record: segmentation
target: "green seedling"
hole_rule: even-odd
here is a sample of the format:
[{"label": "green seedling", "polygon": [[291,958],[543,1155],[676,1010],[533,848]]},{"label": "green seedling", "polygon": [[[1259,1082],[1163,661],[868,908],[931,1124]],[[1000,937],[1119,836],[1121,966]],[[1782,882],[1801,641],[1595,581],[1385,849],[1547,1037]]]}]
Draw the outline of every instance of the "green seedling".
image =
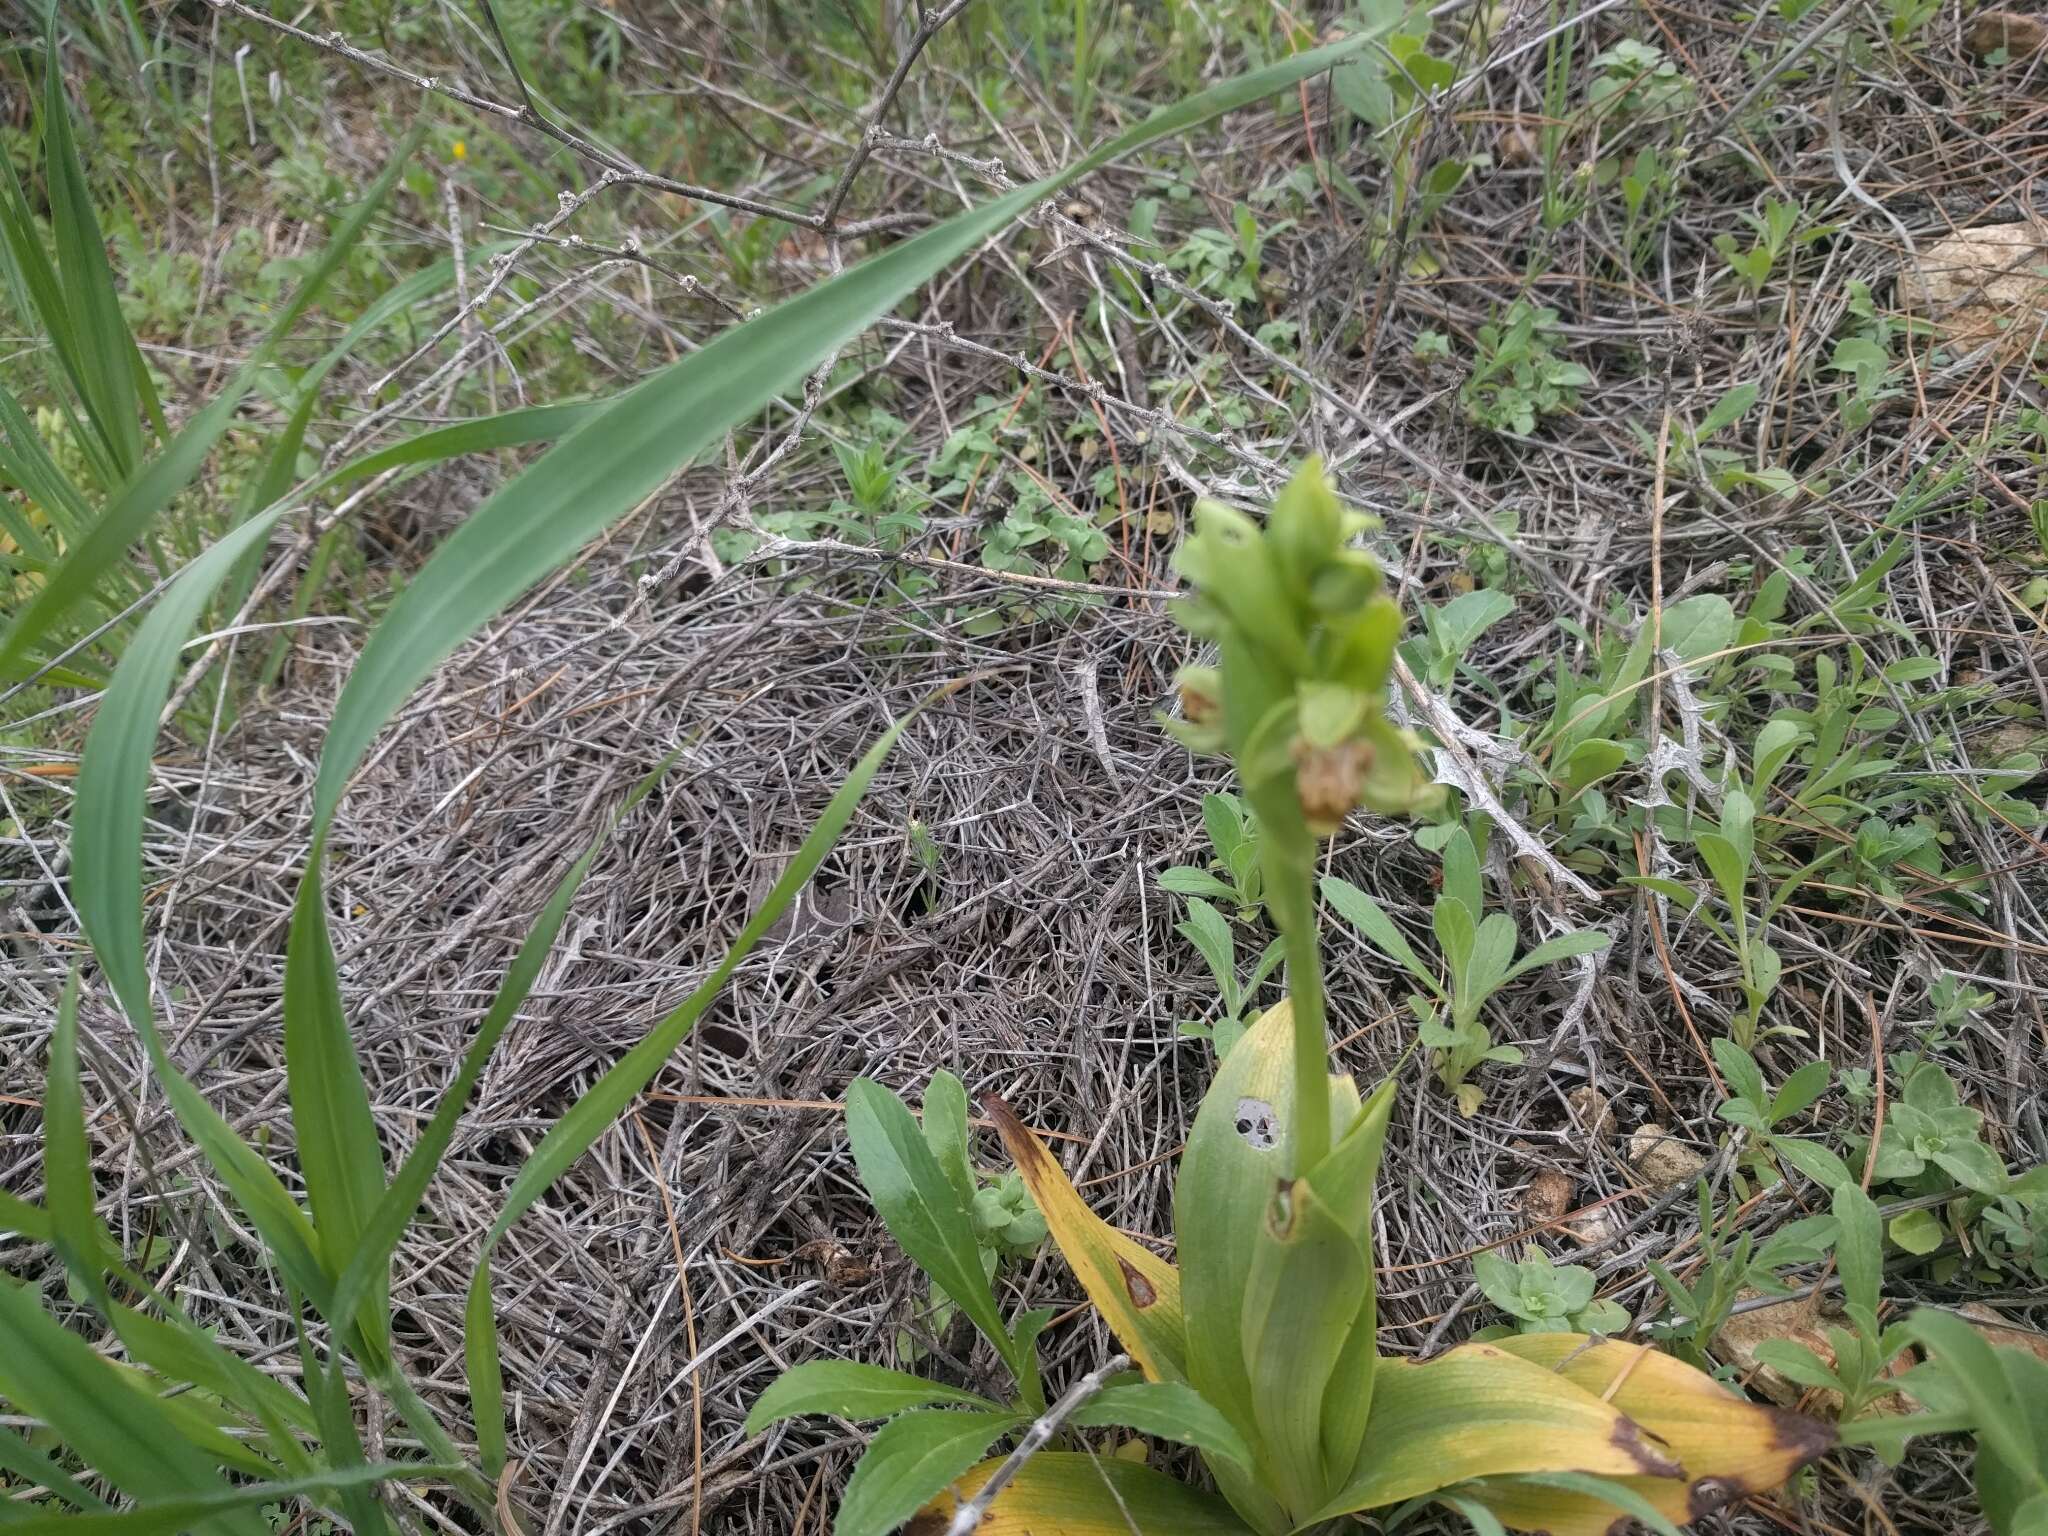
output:
[{"label": "green seedling", "polygon": [[1815,1266],[1824,1259],[1836,1240],[1838,1224],[1832,1215],[1816,1215],[1791,1221],[1761,1243],[1744,1227],[1741,1208],[1733,1202],[1719,1212],[1710,1186],[1701,1178],[1696,1189],[1700,1260],[1684,1277],[1654,1258],[1645,1263],[1663,1296],[1667,1311],[1650,1325],[1650,1333],[1684,1359],[1703,1369],[1712,1369],[1712,1345],[1746,1291],[1773,1297],[1790,1295],[1793,1289],[1780,1273],[1789,1268]]},{"label": "green seedling", "polygon": [[1202,803],[1203,822],[1212,846],[1212,858],[1205,866],[1179,865],[1166,868],[1157,879],[1160,888],[1178,895],[1203,898],[1229,905],[1240,923],[1256,922],[1262,908],[1262,887],[1257,820],[1239,796],[1228,792],[1205,794]]},{"label": "green seedling", "polygon": [[1489,1251],[1474,1258],[1474,1278],[1487,1298],[1516,1321],[1504,1331],[1523,1334],[1537,1333],[1618,1334],[1630,1321],[1628,1310],[1612,1300],[1595,1300],[1596,1279],[1592,1269],[1576,1264],[1557,1265],[1537,1247],[1529,1245],[1522,1260],[1516,1263]]},{"label": "green seedling", "polygon": [[1267,944],[1254,965],[1250,977],[1241,983],[1237,974],[1235,934],[1231,925],[1215,907],[1201,897],[1189,897],[1187,918],[1176,924],[1176,930],[1194,945],[1209,967],[1218,995],[1218,1016],[1212,1021],[1185,1018],[1176,1027],[1182,1036],[1212,1040],[1219,1062],[1227,1057],[1258,1011],[1252,1007],[1258,992],[1282,960],[1282,944],[1276,939]]},{"label": "green seedling", "polygon": [[1518,1064],[1523,1058],[1519,1047],[1495,1044],[1484,1020],[1485,1005],[1501,988],[1535,969],[1607,949],[1607,934],[1584,930],[1550,939],[1516,961],[1519,938],[1513,919],[1502,913],[1484,913],[1479,851],[1470,833],[1460,826],[1443,845],[1443,888],[1432,909],[1432,924],[1447,975],[1443,979],[1418,956],[1384,909],[1368,893],[1334,875],[1321,882],[1322,898],[1379,951],[1402,966],[1424,989],[1407,1000],[1418,1021],[1420,1043],[1430,1052],[1439,1081],[1467,1118],[1477,1112],[1485,1093],[1467,1078],[1484,1063]]},{"label": "green seedling", "polygon": [[1558,356],[1554,348],[1560,340],[1557,312],[1517,299],[1503,316],[1478,327],[1473,367],[1459,394],[1467,419],[1488,430],[1528,436],[1542,418],[1575,409],[1579,403],[1578,389],[1592,382],[1593,375],[1583,366]]}]

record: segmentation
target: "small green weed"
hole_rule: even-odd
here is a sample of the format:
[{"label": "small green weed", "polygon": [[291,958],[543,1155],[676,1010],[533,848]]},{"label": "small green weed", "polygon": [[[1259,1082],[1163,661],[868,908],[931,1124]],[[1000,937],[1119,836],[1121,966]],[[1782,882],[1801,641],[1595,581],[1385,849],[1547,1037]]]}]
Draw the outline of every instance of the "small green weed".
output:
[{"label": "small green weed", "polygon": [[1504,316],[1478,327],[1473,370],[1459,391],[1464,412],[1473,423],[1490,431],[1529,436],[1542,418],[1577,408],[1580,388],[1592,382],[1593,375],[1582,365],[1559,356],[1555,348],[1562,340],[1556,311],[1517,299]]},{"label": "small green weed", "polygon": [[1384,955],[1400,964],[1425,989],[1407,999],[1418,1020],[1420,1041],[1431,1053],[1440,1083],[1456,1100],[1462,1115],[1472,1116],[1483,1101],[1483,1090],[1466,1079],[1485,1062],[1513,1064],[1523,1060],[1519,1047],[1494,1044],[1482,1014],[1487,1001],[1504,986],[1535,969],[1608,948],[1607,934],[1589,930],[1565,934],[1537,946],[1517,961],[1518,936],[1513,919],[1500,912],[1484,914],[1480,861],[1484,830],[1479,843],[1465,827],[1457,827],[1443,845],[1443,889],[1432,908],[1432,924],[1448,974],[1448,984],[1420,959],[1382,907],[1357,886],[1333,876],[1321,881],[1322,898]]}]

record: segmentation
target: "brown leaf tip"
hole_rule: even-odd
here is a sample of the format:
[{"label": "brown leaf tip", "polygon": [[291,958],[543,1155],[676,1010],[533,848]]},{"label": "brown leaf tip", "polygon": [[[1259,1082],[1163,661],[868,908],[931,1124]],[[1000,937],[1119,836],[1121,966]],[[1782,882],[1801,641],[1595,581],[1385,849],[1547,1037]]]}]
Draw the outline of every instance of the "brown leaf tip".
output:
[{"label": "brown leaf tip", "polygon": [[1122,1255],[1117,1255],[1117,1261],[1126,1289],[1134,1306],[1141,1310],[1151,1307],[1157,1300],[1157,1291],[1153,1284]]},{"label": "brown leaf tip", "polygon": [[1677,1461],[1657,1449],[1639,1425],[1625,1417],[1618,1417],[1610,1436],[1613,1443],[1637,1465],[1640,1475],[1669,1478],[1683,1477],[1683,1468]]},{"label": "brown leaf tip", "polygon": [[1808,1464],[1835,1447],[1838,1439],[1836,1428],[1831,1424],[1815,1418],[1776,1408],[1769,1408],[1773,1448],[1790,1454],[1794,1458],[1787,1470],[1787,1474]]},{"label": "brown leaf tip", "polygon": [[1006,1149],[1028,1184],[1043,1177],[1047,1165],[1051,1163],[1050,1155],[1032,1132],[999,1095],[992,1092],[982,1098],[983,1108],[994,1123]]},{"label": "brown leaf tip", "polygon": [[1687,1522],[1697,1521],[1743,1498],[1749,1491],[1739,1479],[1720,1477],[1702,1478],[1688,1489]]}]

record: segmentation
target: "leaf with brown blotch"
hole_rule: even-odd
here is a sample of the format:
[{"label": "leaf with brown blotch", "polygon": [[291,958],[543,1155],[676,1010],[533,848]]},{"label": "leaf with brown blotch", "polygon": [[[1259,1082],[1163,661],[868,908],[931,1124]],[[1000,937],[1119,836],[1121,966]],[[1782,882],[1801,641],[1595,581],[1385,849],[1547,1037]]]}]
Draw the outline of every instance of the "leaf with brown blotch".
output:
[{"label": "leaf with brown blotch", "polygon": [[[1134,1536],[1253,1536],[1220,1498],[1198,1492],[1165,1473],[1113,1457],[1074,1452],[1043,1452],[1028,1460],[995,1498],[977,1526],[975,1536]],[[901,1536],[945,1536],[961,1498],[971,1498],[1002,1463],[997,1457],[973,1468],[911,1520]]]},{"label": "leaf with brown blotch", "polygon": [[[1549,1370],[1495,1344],[1470,1344],[1424,1364],[1384,1359],[1379,1364],[1364,1442],[1367,1452],[1347,1488],[1311,1519],[1319,1520],[1403,1501],[1478,1478],[1560,1472],[1630,1479],[1676,1478],[1679,1464],[1614,1404],[1603,1400],[1570,1376]],[[1562,1529],[1543,1522],[1556,1535]]]},{"label": "leaf with brown blotch", "polygon": [[[1668,1518],[1683,1524],[1749,1494],[1769,1492],[1835,1443],[1834,1430],[1825,1423],[1740,1398],[1686,1363],[1636,1344],[1590,1340],[1586,1335],[1556,1333],[1523,1335],[1498,1341],[1500,1349],[1547,1369],[1608,1402],[1634,1422],[1683,1468],[1683,1478],[1630,1476],[1620,1479]],[[1622,1518],[1615,1507],[1590,1496],[1557,1490],[1505,1487],[1475,1489],[1472,1495],[1513,1529],[1545,1531],[1550,1536],[1606,1536]]]},{"label": "leaf with brown blotch", "polygon": [[1048,1149],[999,1096],[988,1095],[983,1102],[1019,1172],[1033,1196],[1055,1242],[1087,1294],[1149,1380],[1185,1380],[1185,1340],[1178,1270],[1091,1212]]}]

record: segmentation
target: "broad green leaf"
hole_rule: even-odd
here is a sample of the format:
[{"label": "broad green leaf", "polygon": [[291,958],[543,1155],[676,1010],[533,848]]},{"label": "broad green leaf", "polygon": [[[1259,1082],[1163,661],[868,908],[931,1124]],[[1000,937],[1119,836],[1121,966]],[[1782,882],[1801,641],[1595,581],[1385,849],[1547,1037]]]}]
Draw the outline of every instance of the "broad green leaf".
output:
[{"label": "broad green leaf", "polygon": [[1695,838],[1695,846],[1706,863],[1724,899],[1732,909],[1740,909],[1744,900],[1744,892],[1748,871],[1747,863],[1725,837],[1716,832],[1702,832]]},{"label": "broad green leaf", "polygon": [[[1394,1503],[1479,1478],[1556,1471],[1676,1478],[1678,1466],[1612,1405],[1565,1376],[1492,1344],[1467,1344],[1423,1365],[1388,1358],[1377,1371],[1365,1456],[1348,1485],[1312,1517],[1326,1519]],[[1572,1334],[1524,1335],[1524,1339],[1584,1340]]]},{"label": "broad green leaf", "polygon": [[1508,970],[1503,980],[1510,981],[1529,971],[1567,959],[1605,951],[1611,944],[1611,937],[1603,932],[1588,930],[1568,934],[1546,941],[1527,953]]},{"label": "broad green leaf", "polygon": [[1766,1339],[1756,1344],[1753,1357],[1762,1364],[1770,1367],[1798,1385],[1821,1390],[1844,1391],[1844,1384],[1840,1376],[1807,1346],[1783,1339]]},{"label": "broad green leaf", "polygon": [[1679,904],[1688,912],[1702,900],[1703,892],[1674,880],[1653,876],[1623,876],[1623,883],[1653,892]]},{"label": "broad green leaf", "polygon": [[1706,592],[1665,607],[1662,615],[1660,641],[1662,648],[1674,652],[1685,661],[1696,661],[1727,648],[1732,640],[1736,625],[1734,612],[1727,597]]},{"label": "broad green leaf", "polygon": [[1497,990],[1505,979],[1518,942],[1518,936],[1513,920],[1503,913],[1489,913],[1479,924],[1474,936],[1472,960],[1466,982],[1468,990],[1459,997],[1459,1011],[1469,1017],[1476,1013],[1479,1004]]},{"label": "broad green leaf", "polygon": [[845,1361],[821,1361],[798,1364],[781,1374],[755,1402],[745,1422],[744,1433],[751,1436],[784,1419],[806,1414],[826,1414],[849,1420],[884,1419],[905,1410],[940,1403],[962,1405],[997,1413],[1001,1406],[976,1394],[899,1371]]},{"label": "broad green leaf", "polygon": [[969,1470],[1001,1435],[1024,1424],[1023,1416],[1000,1412],[914,1410],[895,1417],[876,1432],[846,1486],[833,1529],[835,1536],[884,1536],[898,1528]]},{"label": "broad green leaf", "polygon": [[2039,1445],[2029,1430],[2029,1413],[2000,1359],[2000,1355],[1972,1325],[1954,1314],[1930,1308],[1919,1308],[1902,1325],[1910,1337],[1924,1346],[1972,1415],[1979,1444],[1980,1476],[1986,1456],[2001,1464],[1993,1486],[2004,1480],[2024,1485],[2030,1476],[2040,1491],[2048,1491],[2048,1484],[2042,1483],[2048,1445]]},{"label": "broad green leaf", "polygon": [[1481,588],[1457,596],[1428,615],[1429,628],[1440,635],[1446,655],[1460,659],[1486,630],[1513,612],[1514,602],[1512,597],[1496,588]]},{"label": "broad green leaf", "polygon": [[[1064,1259],[1121,1344],[1151,1380],[1180,1380],[1187,1376],[1181,1278],[1173,1266],[1130,1237],[1107,1225],[1090,1211],[1049,1150],[1000,1098],[990,1095],[984,1104]],[[1241,1041],[1224,1065],[1225,1072],[1245,1043]]]},{"label": "broad green leaf", "polygon": [[1735,386],[1722,395],[1701,422],[1694,435],[1696,441],[1704,441],[1739,420],[1749,412],[1758,397],[1760,387],[1754,383],[1744,383]]},{"label": "broad green leaf", "polygon": [[1366,44],[1354,37],[1239,76],[1156,113],[1054,176],[1016,189],[898,244],[717,338],[631,389],[487,499],[435,551],[371,634],[335,706],[316,781],[313,812],[316,832],[330,822],[346,783],[376,734],[420,681],[482,625],[655,491],[695,456],[751,417],[944,266],[966,254],[1058,188],[1151,143],[1268,97],[1353,55]]},{"label": "broad green leaf", "polygon": [[1581,742],[1563,759],[1558,770],[1559,781],[1567,796],[1576,796],[1593,784],[1616,772],[1627,760],[1627,751],[1623,744],[1602,738]]},{"label": "broad green leaf", "polygon": [[1720,830],[1744,870],[1745,879],[1754,854],[1754,834],[1755,804],[1747,794],[1737,789],[1729,789],[1724,796],[1720,820]]},{"label": "broad green leaf", "polygon": [[1204,794],[1202,802],[1202,816],[1205,829],[1218,858],[1229,864],[1249,835],[1246,814],[1234,796],[1221,793]]},{"label": "broad green leaf", "polygon": [[1723,1037],[1717,1037],[1710,1041],[1710,1050],[1723,1077],[1737,1096],[1759,1105],[1767,1105],[1770,1100],[1762,1070],[1751,1054],[1734,1041]]},{"label": "broad green leaf", "polygon": [[1397,927],[1373,898],[1353,884],[1336,877],[1325,877],[1320,884],[1321,897],[1347,922],[1360,931],[1373,946],[1402,966],[1433,993],[1442,998],[1444,992],[1434,973],[1420,961]]},{"label": "broad green leaf", "polygon": [[1460,899],[1442,895],[1432,906],[1432,926],[1451,976],[1451,996],[1461,1001],[1475,997],[1472,985],[1473,961],[1478,942],[1478,929],[1474,912]]},{"label": "broad green leaf", "polygon": [[465,1309],[465,1350],[470,1391],[486,1469],[495,1477],[504,1466],[503,1401],[488,1273],[492,1251],[508,1230],[605,1131],[664,1066],[706,1008],[719,996],[730,976],[772,924],[780,918],[840,837],[873,777],[916,712],[887,729],[849,774],[766,896],[707,979],[610,1068],[544,1135],[513,1180],[500,1213],[486,1234]]},{"label": "broad green leaf", "polygon": [[[1622,1474],[1622,1483],[1669,1521],[1684,1523],[1745,1495],[1768,1493],[1835,1442],[1832,1426],[1740,1398],[1682,1361],[1636,1344],[1593,1340],[1578,1334],[1544,1333],[1498,1340],[1499,1349],[1552,1372],[1619,1410],[1685,1470],[1682,1478]],[[1512,1525],[1525,1529],[1538,1526],[1556,1536],[1606,1536],[1614,1527],[1615,1511],[1608,1499],[1592,1494],[1545,1489],[1539,1494],[1488,1487],[1474,1493]]]},{"label": "broad green leaf", "polygon": [[1223,901],[1234,900],[1236,894],[1232,887],[1209,871],[1191,866],[1174,866],[1163,870],[1156,881],[1160,888],[1174,894]]},{"label": "broad green leaf", "polygon": [[2007,1180],[2003,1163],[1991,1149],[1978,1141],[1959,1141],[1950,1139],[1938,1150],[1929,1152],[1929,1158],[1963,1186],[1979,1193],[1994,1196],[2003,1192]]},{"label": "broad green leaf", "polygon": [[[1390,1076],[1362,1104],[1347,1128],[1340,1112],[1335,1118],[1340,1137],[1330,1156],[1307,1175],[1307,1182],[1353,1236],[1364,1266],[1364,1293],[1324,1391],[1320,1431],[1324,1462],[1333,1481],[1342,1482],[1362,1456],[1379,1358],[1377,1347],[1377,1296],[1372,1228],[1373,1200],[1398,1080]],[[1347,1099],[1348,1081],[1333,1082],[1333,1098]]]},{"label": "broad green leaf", "polygon": [[[1080,1452],[1042,1452],[1029,1459],[994,1499],[976,1530],[976,1536],[1254,1536],[1221,1499],[1196,1491],[1168,1474],[1114,1457]],[[961,1498],[972,1498],[1002,1463],[993,1459],[971,1469],[924,1509],[919,1532],[945,1532]]]},{"label": "broad green leaf", "polygon": [[1753,776],[1750,794],[1759,801],[1767,794],[1778,773],[1799,745],[1811,735],[1806,729],[1790,719],[1779,717],[1768,722],[1759,733],[1752,747]]},{"label": "broad green leaf", "polygon": [[1459,825],[1445,842],[1442,852],[1442,895],[1460,901],[1474,914],[1483,910],[1484,902],[1479,852],[1467,828]]},{"label": "broad green leaf", "polygon": [[1854,1182],[1854,1176],[1840,1157],[1830,1148],[1818,1142],[1774,1136],[1770,1142],[1773,1149],[1781,1158],[1807,1177],[1830,1191]]},{"label": "broad green leaf", "polygon": [[1174,928],[1201,953],[1211,972],[1227,1013],[1236,1014],[1238,1001],[1235,968],[1234,936],[1228,920],[1212,905],[1199,897],[1191,897],[1186,901],[1187,917]]},{"label": "broad green leaf", "polygon": [[1081,1427],[1123,1427],[1198,1449],[1208,1458],[1220,1458],[1250,1471],[1252,1454],[1240,1435],[1214,1406],[1206,1402],[1191,1386],[1181,1382],[1131,1382],[1107,1386],[1069,1415],[1067,1423]]},{"label": "broad green leaf", "polygon": [[[1204,1398],[1223,1412],[1261,1459],[1265,1454],[1245,1352],[1245,1301],[1253,1256],[1269,1203],[1282,1178],[1294,1117],[1292,1006],[1285,1002],[1265,1012],[1223,1061],[1199,1107],[1184,1152],[1174,1200],[1185,1330],[1186,1377]],[[1262,1529],[1281,1519],[1280,1507],[1259,1483],[1219,1464],[1211,1469],[1233,1506]]]},{"label": "broad green leaf", "polygon": [[846,1094],[846,1124],[861,1182],[895,1242],[953,1300],[988,1340],[1003,1349],[1009,1338],[989,1286],[967,1203],[961,1201],[924,1139],[915,1118],[892,1092],[866,1078],[853,1081]]},{"label": "broad green leaf", "polygon": [[1267,1217],[1255,1234],[1243,1297],[1243,1345],[1252,1413],[1263,1443],[1260,1469],[1266,1486],[1293,1512],[1317,1508],[1332,1492],[1326,1473],[1322,1431],[1324,1400],[1340,1357],[1369,1299],[1371,1255],[1302,1178],[1272,1199]]},{"label": "broad green leaf", "polygon": [[1836,1261],[1847,1301],[1875,1312],[1882,1287],[1882,1221],[1874,1201],[1854,1182],[1845,1180],[1832,1189],[1831,1210],[1841,1225],[1836,1244]]},{"label": "broad green leaf", "polygon": [[1771,1101],[1771,1116],[1774,1122],[1782,1122],[1804,1111],[1825,1092],[1832,1076],[1832,1067],[1824,1058],[1803,1065],[1788,1076]]},{"label": "broad green leaf", "polygon": [[977,1190],[968,1144],[968,1101],[963,1085],[955,1075],[942,1069],[933,1074],[923,1100],[921,1122],[924,1138],[963,1209],[972,1205]]}]

